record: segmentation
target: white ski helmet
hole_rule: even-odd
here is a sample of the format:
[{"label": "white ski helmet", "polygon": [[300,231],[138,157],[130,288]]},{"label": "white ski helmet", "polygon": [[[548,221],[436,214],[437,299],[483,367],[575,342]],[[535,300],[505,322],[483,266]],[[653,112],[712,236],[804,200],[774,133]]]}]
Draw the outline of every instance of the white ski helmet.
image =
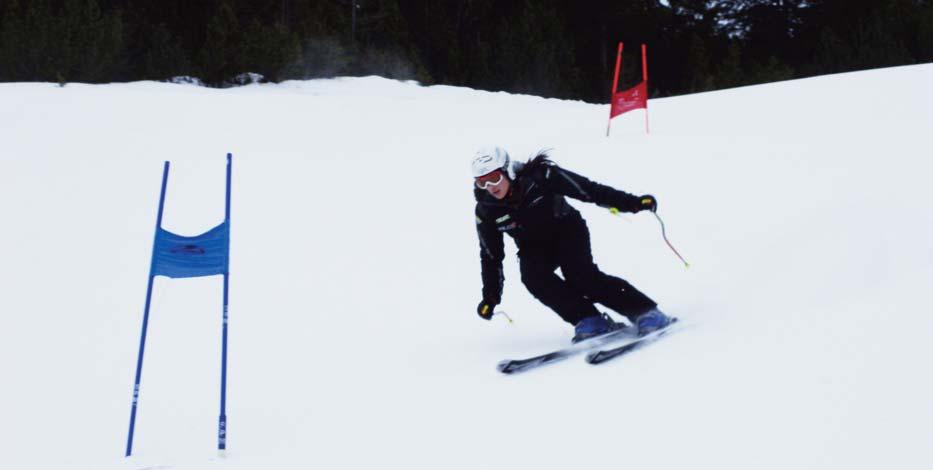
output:
[{"label": "white ski helmet", "polygon": [[472,163],[472,174],[474,178],[483,176],[497,170],[502,170],[510,179],[514,180],[515,175],[508,152],[504,149],[497,146],[481,148],[474,156]]}]

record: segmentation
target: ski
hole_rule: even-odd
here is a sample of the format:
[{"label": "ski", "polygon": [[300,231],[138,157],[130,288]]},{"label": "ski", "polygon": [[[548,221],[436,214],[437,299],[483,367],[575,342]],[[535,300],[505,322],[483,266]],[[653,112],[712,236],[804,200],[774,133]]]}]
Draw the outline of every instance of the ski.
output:
[{"label": "ski", "polygon": [[578,354],[608,345],[619,341],[635,339],[635,327],[624,327],[603,335],[585,340],[570,346],[532,357],[523,359],[509,359],[501,361],[497,364],[497,370],[504,374],[512,374],[525,371],[548,364],[554,363]]},{"label": "ski", "polygon": [[586,356],[586,361],[590,364],[600,364],[619,357],[654,341],[658,339],[672,330],[679,319],[673,318],[670,324],[665,327],[632,340],[608,349],[598,348],[591,349]]}]

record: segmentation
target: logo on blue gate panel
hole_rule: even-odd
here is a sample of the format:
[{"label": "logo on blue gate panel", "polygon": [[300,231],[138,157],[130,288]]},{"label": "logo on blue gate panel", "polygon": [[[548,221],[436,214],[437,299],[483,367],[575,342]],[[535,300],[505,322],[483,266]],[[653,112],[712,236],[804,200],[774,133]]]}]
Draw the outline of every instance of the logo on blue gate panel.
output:
[{"label": "logo on blue gate panel", "polygon": [[190,245],[181,245],[173,247],[170,250],[171,253],[196,254],[205,254],[206,250],[200,246],[194,245],[188,244]]}]

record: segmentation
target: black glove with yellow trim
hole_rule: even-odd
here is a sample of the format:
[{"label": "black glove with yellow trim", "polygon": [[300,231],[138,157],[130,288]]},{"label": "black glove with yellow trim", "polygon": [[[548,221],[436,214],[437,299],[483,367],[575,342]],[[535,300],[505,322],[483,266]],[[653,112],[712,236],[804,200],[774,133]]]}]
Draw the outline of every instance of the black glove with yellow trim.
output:
[{"label": "black glove with yellow trim", "polygon": [[624,201],[624,204],[619,207],[609,207],[610,212],[617,215],[621,212],[636,213],[645,210],[649,210],[652,212],[657,212],[657,201],[653,195],[644,195],[642,196],[631,196]]},{"label": "black glove with yellow trim", "polygon": [[652,212],[656,212],[658,207],[657,201],[655,197],[651,195],[643,195],[638,197],[638,203],[637,208],[632,212],[639,212],[643,210],[648,210]]},{"label": "black glove with yellow trim", "polygon": [[477,308],[477,312],[480,317],[485,320],[491,320],[494,313],[494,309],[498,303],[490,301],[484,299],[484,300],[480,302]]}]

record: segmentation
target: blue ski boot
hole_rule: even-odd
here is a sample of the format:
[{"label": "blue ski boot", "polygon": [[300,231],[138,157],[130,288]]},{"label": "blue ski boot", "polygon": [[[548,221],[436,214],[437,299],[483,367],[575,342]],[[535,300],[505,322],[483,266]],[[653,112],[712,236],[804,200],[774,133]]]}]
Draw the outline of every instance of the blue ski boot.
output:
[{"label": "blue ski boot", "polygon": [[615,322],[604,314],[599,314],[583,318],[575,326],[575,334],[572,339],[572,343],[577,343],[581,341],[605,334],[618,329],[624,326]]},{"label": "blue ski boot", "polygon": [[654,308],[638,316],[635,320],[635,324],[637,327],[639,336],[643,336],[660,329],[664,328],[670,324],[673,319],[656,308]]}]

